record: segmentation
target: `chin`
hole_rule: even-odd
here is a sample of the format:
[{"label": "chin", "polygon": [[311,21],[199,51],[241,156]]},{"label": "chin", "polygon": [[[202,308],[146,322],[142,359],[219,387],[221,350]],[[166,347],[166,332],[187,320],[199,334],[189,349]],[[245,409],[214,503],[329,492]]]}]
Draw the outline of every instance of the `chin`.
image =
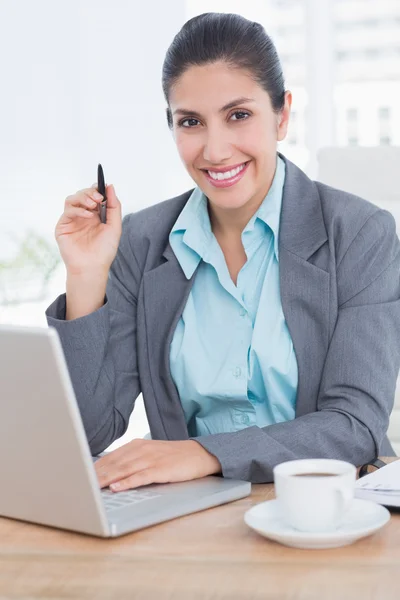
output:
[{"label": "chin", "polygon": [[208,197],[213,204],[218,207],[222,209],[238,209],[242,208],[247,205],[252,196],[247,194],[245,196],[245,201],[243,198],[244,195],[242,194],[236,199],[228,196],[228,194],[224,197],[221,195],[210,194]]}]

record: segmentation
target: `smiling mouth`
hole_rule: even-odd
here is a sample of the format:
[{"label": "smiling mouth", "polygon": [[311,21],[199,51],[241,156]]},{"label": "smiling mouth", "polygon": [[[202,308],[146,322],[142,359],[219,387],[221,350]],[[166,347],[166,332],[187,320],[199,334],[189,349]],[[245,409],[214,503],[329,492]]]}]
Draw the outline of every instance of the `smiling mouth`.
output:
[{"label": "smiling mouth", "polygon": [[248,161],[244,161],[244,162],[239,164],[239,166],[231,167],[233,168],[227,168],[223,170],[225,171],[213,171],[213,169],[199,169],[202,171],[206,173],[210,173],[211,172],[215,174],[221,174],[223,175],[229,172],[230,171],[234,171],[240,167],[241,169],[247,166],[247,165],[250,161],[249,159]]},{"label": "smiling mouth", "polygon": [[207,169],[201,169],[203,172],[208,182],[213,186],[217,188],[227,188],[231,187],[240,181],[244,176],[247,171],[248,166],[251,161],[252,160],[241,163],[240,165],[222,172],[206,170]]}]

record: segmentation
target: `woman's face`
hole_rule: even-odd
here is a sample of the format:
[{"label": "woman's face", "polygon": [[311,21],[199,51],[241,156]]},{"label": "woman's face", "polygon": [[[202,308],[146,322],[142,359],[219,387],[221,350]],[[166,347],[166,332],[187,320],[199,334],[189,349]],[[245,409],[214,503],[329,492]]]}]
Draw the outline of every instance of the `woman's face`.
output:
[{"label": "woman's face", "polygon": [[[269,94],[244,71],[230,68],[223,62],[200,66],[193,66],[186,70],[171,91],[169,101],[173,122],[173,133],[179,154],[188,172],[198,186],[218,211],[226,209],[255,209],[261,204],[271,185],[276,165],[277,142],[286,136],[291,103],[291,92],[286,92],[284,110],[278,115],[273,112]],[[228,179],[221,179],[221,174],[216,174],[219,169],[225,170],[229,167]]]}]

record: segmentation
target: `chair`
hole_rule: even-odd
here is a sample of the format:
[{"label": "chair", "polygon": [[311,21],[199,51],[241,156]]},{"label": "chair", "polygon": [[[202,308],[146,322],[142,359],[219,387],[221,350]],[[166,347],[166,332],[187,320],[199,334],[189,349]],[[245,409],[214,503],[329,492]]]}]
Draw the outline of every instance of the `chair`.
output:
[{"label": "chair", "polygon": [[[397,232],[400,237],[400,147],[381,146],[379,147],[330,147],[321,149],[318,154],[318,172],[317,179],[323,183],[355,194],[372,202],[378,206],[391,212],[396,220]],[[388,436],[396,453],[400,455],[400,376],[398,377],[395,398],[395,405],[391,415]]]}]

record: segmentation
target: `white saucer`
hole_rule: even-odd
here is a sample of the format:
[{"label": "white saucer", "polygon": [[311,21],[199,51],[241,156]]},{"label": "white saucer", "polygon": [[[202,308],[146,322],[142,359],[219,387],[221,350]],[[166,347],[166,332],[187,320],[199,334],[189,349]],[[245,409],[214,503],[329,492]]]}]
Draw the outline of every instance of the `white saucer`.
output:
[{"label": "white saucer", "polygon": [[281,516],[278,500],[271,500],[255,505],[245,513],[244,518],[247,525],[265,537],[292,547],[312,549],[333,548],[348,545],[379,530],[390,520],[390,513],[384,506],[365,500],[355,499],[342,525],[336,531],[312,533],[299,531],[286,524]]}]

